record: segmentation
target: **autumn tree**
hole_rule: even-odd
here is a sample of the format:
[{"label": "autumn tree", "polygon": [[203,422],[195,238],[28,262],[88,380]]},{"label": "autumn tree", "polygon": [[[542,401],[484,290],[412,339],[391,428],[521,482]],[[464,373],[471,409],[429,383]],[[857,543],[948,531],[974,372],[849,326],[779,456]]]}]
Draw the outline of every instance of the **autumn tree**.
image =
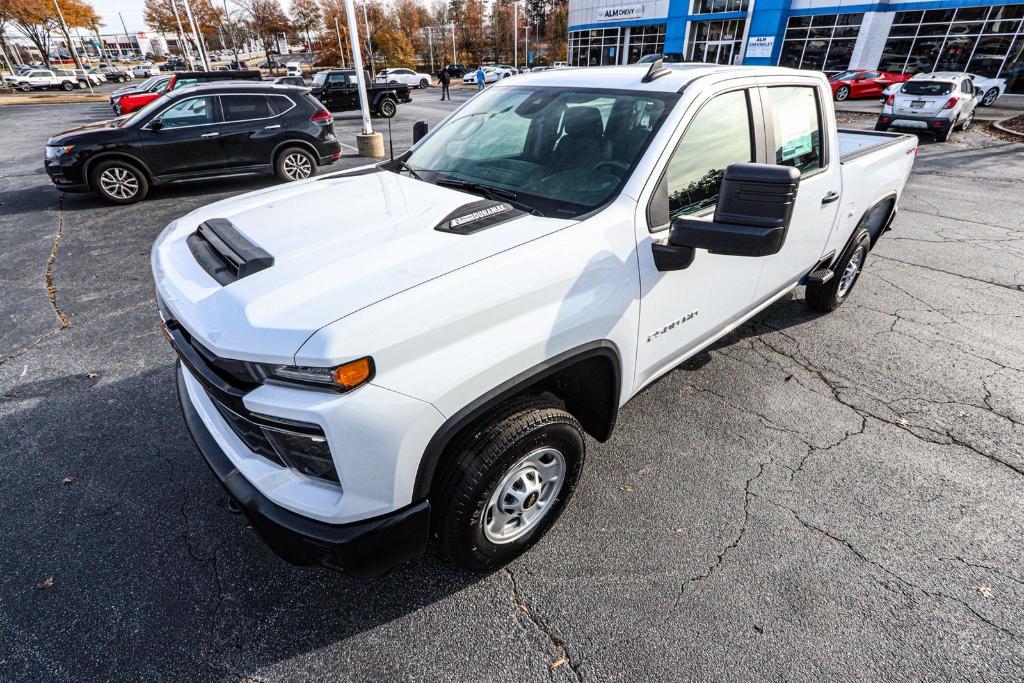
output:
[{"label": "autumn tree", "polygon": [[[277,47],[277,37],[279,33],[287,32],[292,28],[288,18],[276,0],[239,0],[239,4],[246,16],[246,24],[259,41],[269,64],[276,64],[276,60],[272,59],[271,54]],[[276,72],[276,66],[270,66],[272,72]]]},{"label": "autumn tree", "polygon": [[[344,0],[320,0],[319,5],[324,31],[320,38],[324,53],[323,60],[330,63],[351,65],[352,61],[348,37],[347,20],[345,9]],[[339,35],[342,43],[339,47],[338,43]]]},{"label": "autumn tree", "polygon": [[[71,47],[71,37],[59,20],[56,8],[52,0],[9,0],[6,9],[11,25],[34,44],[40,52],[48,69],[51,65],[50,52],[51,42],[50,35],[57,30],[63,34],[67,45]],[[62,0],[61,10],[68,27],[88,28],[100,20],[92,6],[84,0]],[[84,68],[75,50],[70,50],[78,68]]]},{"label": "autumn tree", "polygon": [[309,51],[313,50],[312,32],[319,32],[323,21],[323,16],[320,5],[314,0],[292,0],[290,14],[292,22],[296,29],[304,33]]}]

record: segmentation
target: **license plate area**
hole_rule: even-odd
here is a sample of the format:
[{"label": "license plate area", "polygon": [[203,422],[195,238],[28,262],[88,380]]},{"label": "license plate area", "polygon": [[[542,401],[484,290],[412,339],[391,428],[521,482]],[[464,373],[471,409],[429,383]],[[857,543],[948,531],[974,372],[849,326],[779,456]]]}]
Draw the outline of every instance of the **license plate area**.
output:
[{"label": "license plate area", "polygon": [[926,102],[922,100],[913,100],[915,101],[911,101],[911,108],[915,108],[917,109],[924,108]]}]

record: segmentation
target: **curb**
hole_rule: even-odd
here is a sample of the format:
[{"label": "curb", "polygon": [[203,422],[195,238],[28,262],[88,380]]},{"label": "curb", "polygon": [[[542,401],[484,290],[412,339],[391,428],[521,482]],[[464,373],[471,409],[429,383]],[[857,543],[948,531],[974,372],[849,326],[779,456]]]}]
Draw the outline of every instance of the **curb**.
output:
[{"label": "curb", "polygon": [[16,95],[6,95],[0,94],[0,106],[64,104],[89,103],[94,103],[107,102],[109,98],[109,94],[101,94],[69,95],[50,95],[36,96],[28,95],[24,96]]},{"label": "curb", "polygon": [[990,122],[994,127],[1000,131],[1017,137],[1024,138],[1024,132],[1020,132],[1001,125],[1002,124],[1011,119],[1021,116],[1019,114],[1007,117],[998,121],[994,121]]}]

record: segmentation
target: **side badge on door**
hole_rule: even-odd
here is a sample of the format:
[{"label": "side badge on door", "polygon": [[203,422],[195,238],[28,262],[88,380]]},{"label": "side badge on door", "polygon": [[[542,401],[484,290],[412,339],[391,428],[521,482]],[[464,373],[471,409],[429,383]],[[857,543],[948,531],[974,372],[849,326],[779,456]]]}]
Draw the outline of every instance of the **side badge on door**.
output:
[{"label": "side badge on door", "polygon": [[697,316],[700,310],[694,310],[686,315],[653,332],[648,336],[646,341],[649,343],[655,339],[678,327]]}]

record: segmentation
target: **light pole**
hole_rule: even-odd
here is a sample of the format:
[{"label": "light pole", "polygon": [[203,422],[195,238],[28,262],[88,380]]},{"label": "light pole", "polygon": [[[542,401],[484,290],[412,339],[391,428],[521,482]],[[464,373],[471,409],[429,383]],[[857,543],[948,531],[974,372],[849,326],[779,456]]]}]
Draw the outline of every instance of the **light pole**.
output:
[{"label": "light pole", "polygon": [[513,3],[513,50],[514,54],[513,61],[513,66],[518,73],[518,2]]},{"label": "light pole", "polygon": [[530,57],[529,46],[529,36],[530,26],[528,23],[524,26],[525,34],[525,52],[526,66],[529,70],[531,61]]},{"label": "light pole", "polygon": [[363,4],[364,25],[366,33],[367,54],[370,61],[370,68],[371,78],[375,78],[375,61],[372,46],[368,21],[367,6],[368,0],[365,0]]},{"label": "light pole", "polygon": [[[58,17],[63,28],[64,34],[67,38],[69,50],[79,68],[85,70],[81,59],[70,35],[69,29],[65,21],[61,10],[57,0],[54,0],[54,4],[57,11]],[[93,93],[92,83],[86,70],[85,79],[91,93]]]},{"label": "light pole", "polygon": [[356,76],[362,121],[362,133],[357,136],[357,149],[360,156],[384,157],[383,136],[373,131],[371,123],[366,83],[367,77],[363,68],[361,52],[359,46],[357,22],[353,0],[345,0],[345,4],[349,34],[350,43]]},{"label": "light pole", "polygon": [[[121,13],[119,10],[118,14],[125,36],[126,41],[130,39]],[[118,40],[118,53],[120,58],[123,59],[124,54],[122,48],[122,43]]]},{"label": "light pole", "polygon": [[451,29],[452,40],[453,54],[453,65],[458,63],[456,47],[456,42],[455,25],[452,21],[450,25]]},{"label": "light pole", "polygon": [[432,27],[425,27],[423,30],[427,33],[428,39],[428,50],[430,65],[430,72],[433,76],[434,72],[434,65],[432,47]]},{"label": "light pole", "polygon": [[210,71],[210,66],[204,44],[200,36],[199,30],[192,11],[190,0],[183,0],[187,17],[193,32],[204,68],[205,70]]},{"label": "light pole", "polygon": [[179,14],[176,0],[171,0],[172,8],[178,28],[180,38],[183,41],[181,47],[189,64],[189,68],[194,68],[191,50],[188,44],[188,38],[187,34],[184,30]]},{"label": "light pole", "polygon": [[[240,69],[240,63],[238,57],[238,52],[234,32],[229,24],[228,29],[229,35],[231,39],[232,48],[234,59],[235,67]],[[224,0],[225,23],[229,20],[230,16],[227,4],[227,0]]]},{"label": "light pole", "polygon": [[341,64],[341,68],[345,68],[345,62],[344,58],[342,41],[340,32],[340,28],[337,16],[335,18],[336,32],[339,50],[339,56]]}]

